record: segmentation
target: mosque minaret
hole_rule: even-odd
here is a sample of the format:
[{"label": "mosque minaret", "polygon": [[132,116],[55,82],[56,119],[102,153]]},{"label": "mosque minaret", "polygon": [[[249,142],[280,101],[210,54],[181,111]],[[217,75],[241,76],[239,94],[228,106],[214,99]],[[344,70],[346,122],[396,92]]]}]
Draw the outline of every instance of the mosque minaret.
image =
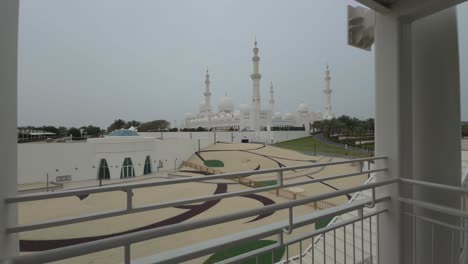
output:
[{"label": "mosque minaret", "polygon": [[326,119],[330,119],[334,117],[331,106],[331,95],[332,91],[330,85],[331,78],[328,65],[325,72],[325,88],[323,91],[325,94],[325,113],[311,111],[308,105],[304,102],[300,103],[296,110],[284,113],[275,112],[275,100],[273,83],[270,82],[269,96],[267,104],[267,109],[261,109],[261,101],[259,63],[260,59],[258,55],[259,50],[255,39],[253,51],[254,55],[252,58],[253,66],[253,72],[250,76],[252,80],[252,100],[251,104],[240,104],[237,111],[232,98],[226,95],[218,100],[217,109],[211,105],[210,74],[206,69],[204,99],[200,104],[199,112],[195,114],[189,113],[185,114],[184,127],[192,129],[205,128],[211,131],[254,131],[287,130],[302,130],[309,131],[312,122]]},{"label": "mosque minaret", "polygon": [[327,64],[325,74],[326,74],[325,79],[325,90],[323,91],[325,94],[325,106],[324,119],[330,119],[334,117],[334,114],[332,113],[331,98],[332,89],[330,87],[330,83],[331,79],[329,67]]},{"label": "mosque minaret", "polygon": [[251,122],[251,129],[255,131],[260,131],[260,114],[261,108],[260,87],[260,83],[261,75],[259,72],[259,63],[260,59],[258,55],[259,50],[257,46],[257,42],[255,38],[253,51],[254,55],[252,58],[253,64],[253,74],[251,74],[252,84],[252,104],[250,120]]},{"label": "mosque minaret", "polygon": [[269,110],[272,112],[270,113],[274,113],[274,103],[275,105],[274,95],[273,84],[274,83],[270,82],[270,91],[269,106]]},{"label": "mosque minaret", "polygon": [[205,100],[205,112],[208,119],[209,125],[211,128],[211,118],[212,114],[211,99],[211,95],[212,95],[210,91],[210,82],[208,69],[207,67],[205,78],[205,94],[204,92]]}]

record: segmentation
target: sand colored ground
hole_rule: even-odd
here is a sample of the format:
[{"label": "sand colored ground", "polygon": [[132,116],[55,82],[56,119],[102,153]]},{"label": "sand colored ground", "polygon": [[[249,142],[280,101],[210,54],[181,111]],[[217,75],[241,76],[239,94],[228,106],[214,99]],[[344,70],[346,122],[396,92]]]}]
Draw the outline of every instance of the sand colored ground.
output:
[{"label": "sand colored ground", "polygon": [[[339,160],[335,158],[305,155],[297,152],[256,144],[216,144],[208,147],[200,154],[203,159],[218,159],[224,162],[226,168],[220,168],[223,172],[252,171],[260,165],[260,169],[279,168],[278,161],[285,166],[292,166]],[[25,232],[20,235],[20,239],[59,239],[105,235],[137,228],[164,220],[186,212],[187,209],[168,208],[159,210],[117,217],[30,232]],[[102,194],[94,194],[82,200],[77,197],[64,198],[19,204],[19,214],[20,224],[44,221],[48,219],[74,216],[111,210],[125,207],[125,193],[121,191]],[[280,211],[256,222],[246,223],[254,218],[244,219],[148,241],[132,245],[132,258],[139,258],[186,246],[287,219],[287,211]],[[199,183],[190,183],[138,189],[134,193],[134,205],[138,206],[210,195],[215,191],[218,183],[227,183],[228,192],[251,189],[249,187],[238,184],[233,181],[220,179]],[[206,211],[188,220],[192,221],[205,218],[263,206],[259,201],[243,197],[234,197],[223,200]],[[285,183],[302,181],[344,173],[356,172],[358,168],[345,164],[325,168],[321,167],[285,173]],[[367,179],[366,175],[347,179],[330,181],[328,186],[321,183],[317,183],[300,186],[304,191],[303,195],[308,196],[332,191],[346,187],[360,185]],[[109,250],[62,261],[59,263],[121,263],[123,259],[123,248]],[[133,179],[139,182],[163,180],[176,177],[171,175],[156,175],[150,178],[138,177]],[[294,209],[294,216],[312,213],[314,208],[305,204]],[[283,197],[278,197],[272,192],[264,192],[258,194],[279,203],[291,200]],[[67,184],[65,188],[79,188],[96,185],[96,180],[91,183],[79,183]],[[276,179],[276,174],[266,174],[259,176],[251,176],[252,179],[268,180]],[[297,236],[304,232],[314,230],[312,225],[295,230],[291,237]],[[200,174],[187,172],[178,172],[179,177],[201,176]],[[195,154],[189,161],[203,165],[203,161]],[[333,199],[333,203],[342,203],[347,201],[345,196]],[[298,254],[298,245],[290,248],[290,255]],[[190,261],[190,263],[202,263],[208,256]],[[194,170],[187,166],[179,170]],[[107,185],[115,182],[106,181]],[[270,239],[277,240],[276,236]],[[304,246],[309,246],[309,241]]]},{"label": "sand colored ground", "polygon": [[[223,161],[225,167],[219,169],[224,172],[247,171],[260,167],[260,169],[267,169],[278,168],[282,165],[288,167],[315,164],[326,162],[345,160],[341,158],[318,156],[312,156],[303,154],[295,151],[283,149],[271,146],[266,146],[259,144],[247,144],[250,146],[243,146],[243,144],[228,144],[218,143],[203,150],[199,155],[195,155],[188,161],[203,165],[203,161],[200,156],[205,160],[216,159]],[[318,167],[284,172],[284,183],[304,182],[313,179],[319,179],[341,174],[345,174],[359,171],[359,166],[352,166],[349,164],[343,164],[325,167],[321,166]],[[340,189],[361,185],[367,178],[367,174],[343,179],[327,181],[326,184],[316,183],[300,186],[304,191],[303,195],[308,196],[331,192]],[[251,179],[257,181],[277,180],[277,173],[267,173],[248,177]],[[344,196],[331,199],[332,203],[339,204],[345,202],[348,198]]]}]

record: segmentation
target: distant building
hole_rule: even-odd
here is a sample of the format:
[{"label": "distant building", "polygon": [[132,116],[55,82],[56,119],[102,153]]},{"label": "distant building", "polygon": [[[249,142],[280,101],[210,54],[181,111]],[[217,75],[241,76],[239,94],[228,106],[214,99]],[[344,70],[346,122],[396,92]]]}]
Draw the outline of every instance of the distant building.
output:
[{"label": "distant building", "polygon": [[226,95],[220,100],[217,113],[214,111],[211,104],[210,77],[208,70],[206,70],[204,100],[200,103],[198,114],[186,113],[184,121],[186,128],[196,128],[201,127],[217,131],[252,131],[271,130],[273,126],[277,128],[296,127],[303,127],[308,131],[312,122],[325,119],[330,119],[335,116],[332,111],[331,101],[330,74],[329,66],[327,64],[325,82],[325,108],[323,113],[311,111],[306,103],[301,103],[293,113],[285,113],[275,112],[275,102],[273,85],[270,81],[270,93],[267,109],[262,109],[261,105],[260,88],[260,83],[261,75],[259,72],[259,64],[260,58],[258,55],[259,50],[255,41],[253,50],[254,56],[252,57],[253,65],[253,73],[251,74],[252,84],[252,100],[251,105],[245,104],[239,105],[239,109],[235,110],[233,99]]}]

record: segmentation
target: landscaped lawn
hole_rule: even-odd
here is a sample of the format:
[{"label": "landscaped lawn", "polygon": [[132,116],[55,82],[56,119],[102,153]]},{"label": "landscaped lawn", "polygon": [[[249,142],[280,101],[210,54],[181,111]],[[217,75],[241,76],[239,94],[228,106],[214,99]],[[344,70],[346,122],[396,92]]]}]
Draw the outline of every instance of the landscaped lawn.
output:
[{"label": "landscaped lawn", "polygon": [[210,167],[224,167],[224,165],[223,161],[219,160],[205,160],[204,163],[205,166]]},{"label": "landscaped lawn", "polygon": [[368,157],[371,155],[367,153],[351,152],[333,145],[330,145],[314,139],[312,136],[303,138],[287,141],[280,142],[273,145],[277,147],[289,149],[301,152],[305,152],[308,154],[312,154],[316,153],[323,154],[342,155],[344,156],[363,157]]},{"label": "landscaped lawn", "polygon": [[[263,247],[271,245],[276,243],[276,241],[270,240],[258,240],[256,241],[252,241],[244,244],[240,246],[235,247],[215,253],[208,259],[203,263],[206,264],[216,263],[223,260],[243,254]],[[271,252],[258,256],[258,262],[256,262],[255,258],[249,259],[240,262],[238,263],[245,264],[272,264],[272,257]],[[274,263],[280,261],[283,256],[285,249],[281,248],[274,250]]]}]

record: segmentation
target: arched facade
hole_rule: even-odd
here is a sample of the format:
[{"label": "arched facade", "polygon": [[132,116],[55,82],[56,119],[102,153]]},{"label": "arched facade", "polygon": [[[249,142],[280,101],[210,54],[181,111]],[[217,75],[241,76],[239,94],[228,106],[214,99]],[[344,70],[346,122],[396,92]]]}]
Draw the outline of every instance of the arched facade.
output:
[{"label": "arched facade", "polygon": [[110,173],[108,165],[106,159],[101,159],[99,164],[98,171],[98,179],[110,179]]},{"label": "arched facade", "polygon": [[151,174],[152,172],[151,159],[149,155],[147,155],[145,160],[144,167],[143,175]]},{"label": "arched facade", "polygon": [[121,169],[121,178],[126,178],[135,177],[135,173],[133,165],[131,158],[127,158],[129,157],[125,158]]}]

